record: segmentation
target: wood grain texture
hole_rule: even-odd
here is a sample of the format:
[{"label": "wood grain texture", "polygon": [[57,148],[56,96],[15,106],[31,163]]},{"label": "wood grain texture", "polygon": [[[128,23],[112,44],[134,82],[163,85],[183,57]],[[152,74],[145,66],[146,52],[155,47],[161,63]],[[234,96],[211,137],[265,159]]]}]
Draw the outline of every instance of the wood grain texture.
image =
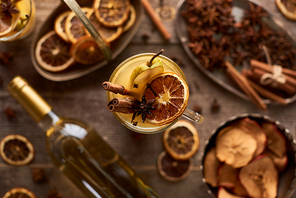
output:
[{"label": "wood grain texture", "polygon": [[[206,186],[202,181],[202,172],[200,167],[205,143],[215,128],[226,119],[238,114],[247,113],[258,113],[267,115],[279,121],[290,130],[295,138],[296,120],[296,104],[294,103],[284,106],[269,105],[267,112],[262,112],[252,103],[240,98],[221,87],[202,74],[185,53],[177,37],[174,29],[173,20],[164,22],[164,24],[173,37],[166,44],[157,30],[153,30],[153,26],[148,16],[144,15],[142,23],[136,35],[126,49],[112,62],[105,67],[99,69],[81,78],[65,82],[55,82],[45,79],[36,72],[30,60],[30,45],[34,36],[38,32],[40,27],[53,10],[58,6],[57,1],[53,0],[35,0],[36,6],[36,28],[32,35],[20,41],[0,44],[0,51],[9,51],[14,53],[14,57],[9,66],[0,65],[0,75],[3,80],[3,84],[0,88],[0,139],[9,134],[20,134],[26,136],[33,144],[36,150],[34,161],[27,166],[19,167],[9,166],[0,157],[0,196],[10,189],[18,186],[27,188],[34,192],[39,198],[45,197],[48,191],[52,186],[48,184],[37,185],[31,179],[31,169],[35,167],[44,168],[50,180],[64,198],[84,198],[83,194],[61,173],[53,165],[45,147],[45,134],[34,122],[18,103],[11,97],[6,89],[7,85],[14,76],[21,75],[50,103],[57,114],[72,117],[86,121],[92,125],[97,131],[133,168],[144,181],[153,188],[164,198],[203,198],[212,197],[208,194]],[[197,104],[202,105],[202,113],[206,120],[200,125],[194,124],[199,132],[200,142],[200,148],[193,158],[194,166],[188,178],[179,182],[168,182],[158,173],[156,165],[158,155],[163,151],[162,134],[142,135],[139,141],[135,139],[132,132],[122,126],[106,108],[107,101],[106,92],[101,88],[101,83],[107,80],[116,66],[125,59],[133,55],[143,52],[158,52],[161,48],[165,49],[164,55],[169,56],[174,55],[181,60],[184,66],[182,68],[187,78],[190,89],[190,96],[188,107],[192,109]],[[262,3],[264,8],[275,15],[279,20],[283,21],[290,31],[296,36],[296,23],[285,19],[278,10],[273,0],[256,0]],[[8,120],[2,110],[8,105],[16,111],[16,118]],[[211,113],[211,105],[214,99],[217,99],[221,106],[220,111],[216,113]],[[142,37],[143,33],[148,33],[150,37],[147,44],[143,43]],[[176,6],[179,0],[164,1],[164,3],[171,6]],[[159,7],[159,0],[149,0],[154,9]],[[296,198],[296,192],[291,196]]]}]

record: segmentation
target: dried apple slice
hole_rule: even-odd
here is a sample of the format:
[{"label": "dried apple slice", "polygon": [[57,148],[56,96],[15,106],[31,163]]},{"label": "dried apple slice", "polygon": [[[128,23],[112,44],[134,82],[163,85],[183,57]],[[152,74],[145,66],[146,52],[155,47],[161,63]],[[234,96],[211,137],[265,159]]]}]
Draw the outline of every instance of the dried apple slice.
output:
[{"label": "dried apple slice", "polygon": [[236,127],[233,128],[225,132],[221,137],[216,140],[216,150],[217,158],[222,162],[224,162],[234,167],[234,168],[238,168],[244,166],[249,163],[252,159],[257,148],[257,142],[254,137],[250,134]]},{"label": "dried apple slice", "polygon": [[233,167],[229,165],[224,163],[219,167],[218,176],[218,185],[224,187],[228,189],[230,188],[234,188],[235,186],[236,181],[237,181],[239,169]]},{"label": "dried apple slice", "polygon": [[273,198],[277,196],[278,176],[278,172],[275,167],[271,159],[266,155],[260,155],[247,165],[242,168],[239,174],[239,177],[241,182],[247,191],[250,197],[266,197],[270,198],[273,197]]},{"label": "dried apple slice", "polygon": [[213,147],[207,152],[204,159],[203,168],[203,172],[205,180],[205,182],[209,184],[213,187],[217,187],[218,185],[218,181],[217,177],[218,173],[218,169],[221,163],[216,156],[216,151],[215,147]]},{"label": "dried apple slice", "polygon": [[281,157],[279,157],[272,152],[273,151],[268,150],[267,149],[264,153],[268,155],[272,160],[275,166],[279,172],[280,172],[284,171],[286,167],[288,164],[288,158],[287,154],[285,154]]},{"label": "dried apple slice", "polygon": [[267,148],[280,158],[282,158],[286,153],[287,148],[286,147],[286,141],[284,136],[277,128],[274,124],[267,122],[263,122],[262,125],[263,131],[264,131],[266,135],[268,140],[267,143]]},{"label": "dried apple slice", "polygon": [[234,187],[231,192],[233,192],[233,194],[244,197],[248,197],[248,194],[245,188],[241,183],[239,180],[239,179],[238,177]]},{"label": "dried apple slice", "polygon": [[258,156],[258,155],[262,154],[266,146],[267,138],[263,130],[259,124],[258,122],[249,118],[244,118],[238,122],[237,126],[246,132],[252,135],[254,135],[253,136],[257,142],[257,148],[254,154],[254,157]]},{"label": "dried apple slice", "polygon": [[234,195],[227,191],[225,188],[221,187],[218,189],[218,198],[245,198],[243,197]]}]

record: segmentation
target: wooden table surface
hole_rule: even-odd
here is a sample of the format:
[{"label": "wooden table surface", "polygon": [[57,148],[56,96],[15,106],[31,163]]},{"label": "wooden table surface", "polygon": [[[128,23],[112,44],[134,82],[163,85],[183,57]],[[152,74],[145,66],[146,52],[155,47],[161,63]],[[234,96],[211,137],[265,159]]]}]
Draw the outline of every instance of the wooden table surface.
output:
[{"label": "wooden table surface", "polygon": [[[173,20],[163,22],[173,37],[166,44],[158,32],[154,29],[151,21],[145,13],[139,30],[125,50],[111,63],[83,77],[74,80],[63,82],[54,82],[46,79],[37,73],[30,60],[30,47],[33,37],[39,30],[42,24],[50,14],[58,5],[60,1],[52,0],[35,0],[36,6],[36,27],[32,35],[22,40],[9,43],[1,43],[0,51],[8,51],[15,54],[9,66],[0,63],[0,75],[3,80],[0,90],[0,139],[9,134],[20,134],[26,136],[33,144],[35,148],[35,158],[29,165],[17,167],[7,164],[0,158],[0,196],[13,187],[26,187],[35,193],[38,198],[46,197],[48,191],[54,185],[63,198],[80,198],[85,197],[53,164],[45,148],[45,134],[18,103],[11,97],[6,88],[11,79],[17,75],[23,76],[52,106],[55,112],[60,115],[81,119],[93,125],[97,131],[132,167],[141,178],[164,198],[197,197],[202,198],[210,197],[206,186],[202,181],[201,161],[206,140],[210,137],[213,130],[223,121],[235,115],[245,113],[258,113],[266,115],[281,122],[284,126],[288,128],[295,138],[296,121],[296,102],[283,106],[269,105],[266,113],[259,110],[253,103],[240,98],[221,87],[204,75],[200,71],[191,61],[183,49],[175,33]],[[108,79],[115,67],[125,59],[133,55],[144,52],[158,52],[161,48],[165,49],[164,55],[169,56],[174,55],[186,65],[182,68],[188,80],[190,88],[190,97],[188,107],[192,108],[197,104],[201,105],[205,120],[201,125],[194,124],[199,132],[200,146],[198,151],[193,158],[193,170],[185,180],[178,182],[170,182],[163,178],[158,172],[156,164],[158,156],[164,149],[162,142],[162,134],[146,135],[135,138],[134,134],[119,123],[113,115],[106,108],[107,101],[106,92],[101,88],[101,83]],[[296,22],[288,21],[278,10],[273,0],[260,0],[266,10],[272,13],[296,36]],[[32,181],[31,170],[36,167],[44,169],[51,183],[36,184]],[[9,120],[3,112],[3,109],[8,106],[15,110],[16,117]],[[211,113],[211,105],[216,98],[220,105],[220,111],[216,113]],[[178,0],[165,0],[164,4],[176,7]],[[147,44],[143,43],[142,36],[146,32],[150,37]],[[149,0],[154,8],[159,7],[159,0]],[[296,197],[295,192],[292,197]],[[197,81],[198,85],[193,81]]]}]

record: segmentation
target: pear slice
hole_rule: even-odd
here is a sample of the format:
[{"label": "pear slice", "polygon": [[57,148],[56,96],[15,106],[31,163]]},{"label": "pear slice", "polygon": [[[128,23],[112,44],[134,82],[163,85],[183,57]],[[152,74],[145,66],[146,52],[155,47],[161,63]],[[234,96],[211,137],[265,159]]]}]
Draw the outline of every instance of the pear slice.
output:
[{"label": "pear slice", "polygon": [[239,177],[241,182],[245,188],[248,193],[250,197],[261,197],[274,198],[277,196],[278,176],[278,172],[275,167],[271,159],[266,155],[260,155],[247,165],[242,168],[239,174]]},{"label": "pear slice", "polygon": [[215,147],[213,147],[206,153],[203,166],[203,175],[204,173],[205,182],[209,184],[213,187],[217,187],[218,185],[218,180],[217,178],[218,174],[218,170],[221,163],[217,158],[216,155],[216,151]]},{"label": "pear slice", "polygon": [[257,142],[254,137],[250,134],[240,129],[240,128],[235,127],[225,132],[216,141],[216,154],[218,159],[222,162],[224,162],[234,167],[234,168],[238,168],[244,166],[249,163],[252,159],[257,148]]}]

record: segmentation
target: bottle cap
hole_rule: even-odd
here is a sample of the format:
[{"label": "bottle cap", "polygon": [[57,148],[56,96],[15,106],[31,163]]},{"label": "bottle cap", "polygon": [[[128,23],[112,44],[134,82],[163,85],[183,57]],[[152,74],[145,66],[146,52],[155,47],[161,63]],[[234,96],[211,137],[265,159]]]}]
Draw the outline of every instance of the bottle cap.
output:
[{"label": "bottle cap", "polygon": [[31,87],[27,81],[20,76],[16,76],[9,84],[7,88],[9,92],[22,106],[28,113],[36,122],[40,122],[43,118],[44,116],[50,112],[52,108],[35,90]]}]

